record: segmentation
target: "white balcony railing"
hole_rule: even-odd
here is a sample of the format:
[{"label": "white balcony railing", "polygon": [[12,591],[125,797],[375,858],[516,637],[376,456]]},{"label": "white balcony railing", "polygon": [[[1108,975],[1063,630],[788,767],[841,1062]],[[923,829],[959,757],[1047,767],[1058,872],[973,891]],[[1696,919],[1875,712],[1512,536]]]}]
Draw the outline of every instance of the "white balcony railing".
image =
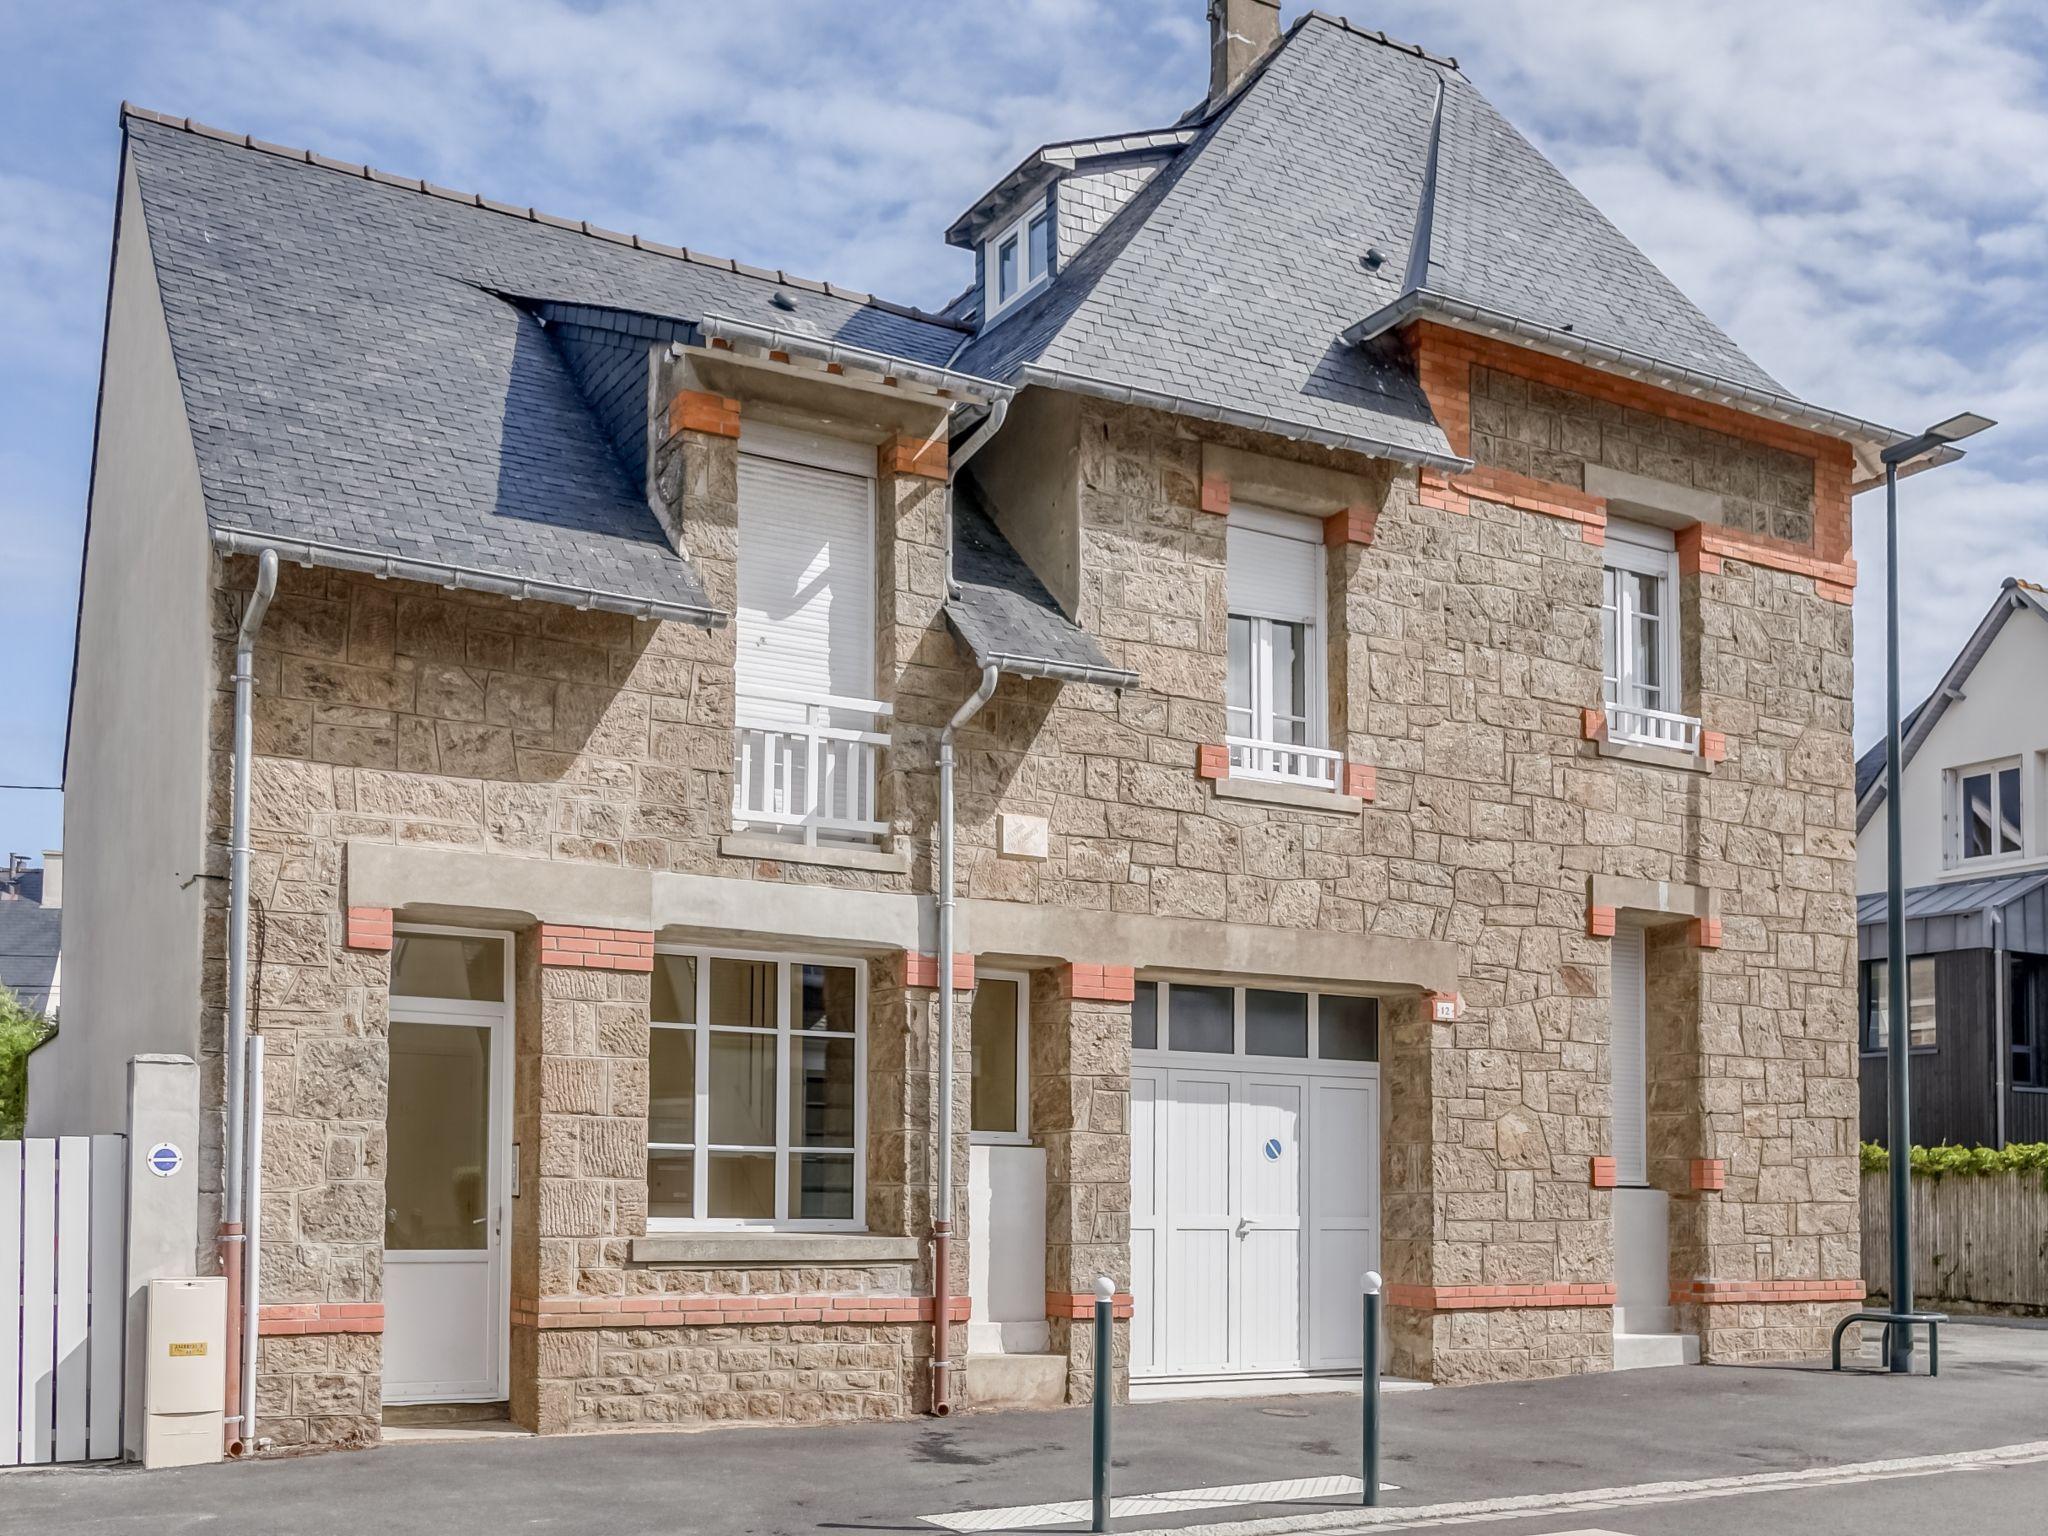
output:
[{"label": "white balcony railing", "polygon": [[1666,748],[1689,754],[1697,754],[1701,724],[1700,718],[1657,710],[1609,703],[1606,707],[1608,737],[1609,741]]},{"label": "white balcony railing", "polygon": [[1296,784],[1333,791],[1338,789],[1342,771],[1343,754],[1330,750],[1226,736],[1231,776],[1267,781]]},{"label": "white balcony railing", "polygon": [[733,820],[737,826],[768,829],[812,845],[822,837],[835,841],[873,841],[889,830],[878,814],[876,786],[880,753],[890,743],[886,731],[874,728],[892,716],[892,706],[879,701],[754,687],[739,695],[736,705]]}]

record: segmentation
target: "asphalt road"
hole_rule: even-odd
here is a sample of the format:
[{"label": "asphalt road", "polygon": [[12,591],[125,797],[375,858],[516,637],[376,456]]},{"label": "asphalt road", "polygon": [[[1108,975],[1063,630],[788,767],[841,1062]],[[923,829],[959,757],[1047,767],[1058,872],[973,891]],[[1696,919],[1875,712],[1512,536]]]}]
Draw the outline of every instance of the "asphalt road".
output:
[{"label": "asphalt road", "polygon": [[[155,1473],[122,1468],[0,1472],[0,1532],[100,1536],[321,1536],[325,1533],[581,1532],[788,1536],[817,1531],[932,1532],[923,1515],[1086,1497],[1089,1460],[1087,1413],[1070,1410],[799,1430],[744,1429],[417,1445]],[[2048,1436],[2048,1329],[1954,1325],[1944,1339],[1942,1378],[1832,1375],[1823,1367],[1689,1368],[1387,1395],[1384,1406],[1386,1503],[1406,1507],[1687,1479],[1721,1478],[1996,1447]],[[1142,1404],[1118,1410],[1114,1488],[1128,1494],[1357,1472],[1359,1411],[1356,1397],[1328,1396]],[[1740,1523],[1745,1506],[1774,1521],[1795,1503],[1861,1500],[1860,1484],[1845,1489],[1741,1494],[1704,1501],[1692,1526],[1683,1505],[1631,1507],[1607,1517],[1502,1526],[1502,1530],[1789,1531],[1818,1536],[1828,1525]],[[1898,1528],[1998,1536],[2005,1489],[2043,1530],[2040,1471],[2005,1469],[1888,1480],[1872,1498],[1919,1498],[1918,1487],[1952,1485],[1994,1505],[1986,1519]],[[1253,1516],[1306,1515],[1332,1506],[1296,1504],[1126,1520],[1120,1529],[1179,1527]],[[1881,1536],[1887,1525],[1857,1524],[1858,1536]]]}]

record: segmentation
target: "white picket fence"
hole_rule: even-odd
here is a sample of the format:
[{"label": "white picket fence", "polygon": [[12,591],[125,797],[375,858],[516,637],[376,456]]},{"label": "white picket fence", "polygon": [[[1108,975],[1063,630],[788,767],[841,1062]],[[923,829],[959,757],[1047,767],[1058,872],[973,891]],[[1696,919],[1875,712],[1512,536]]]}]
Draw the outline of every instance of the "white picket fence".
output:
[{"label": "white picket fence", "polygon": [[121,1454],[125,1318],[126,1137],[106,1135],[0,1142],[0,1466],[114,1458]]}]

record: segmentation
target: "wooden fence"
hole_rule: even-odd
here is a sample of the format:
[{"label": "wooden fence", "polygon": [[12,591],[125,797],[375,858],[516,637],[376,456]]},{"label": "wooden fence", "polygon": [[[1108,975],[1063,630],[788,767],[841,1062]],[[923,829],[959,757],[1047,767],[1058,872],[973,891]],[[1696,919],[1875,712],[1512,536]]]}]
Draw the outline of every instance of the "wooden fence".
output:
[{"label": "wooden fence", "polygon": [[[1915,1302],[1925,1306],[1959,1305],[2048,1312],[2048,1191],[2039,1172],[1915,1179],[1911,1183]],[[1863,1273],[1867,1288],[1880,1295],[1889,1291],[1890,1243],[1889,1174],[1865,1173],[1861,1185]]]},{"label": "wooden fence", "polygon": [[106,1135],[0,1142],[0,1466],[116,1457],[122,1447],[125,1310],[124,1245],[126,1218],[125,1137]]}]

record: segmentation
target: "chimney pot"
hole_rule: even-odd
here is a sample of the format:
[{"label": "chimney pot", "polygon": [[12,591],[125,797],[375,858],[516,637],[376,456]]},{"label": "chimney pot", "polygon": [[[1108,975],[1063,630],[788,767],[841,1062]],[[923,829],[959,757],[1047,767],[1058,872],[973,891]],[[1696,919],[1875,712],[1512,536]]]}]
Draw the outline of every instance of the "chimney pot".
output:
[{"label": "chimney pot", "polygon": [[1211,44],[1211,78],[1207,107],[1212,109],[1235,90],[1250,72],[1278,42],[1281,34],[1279,0],[1209,0],[1208,10]]}]

